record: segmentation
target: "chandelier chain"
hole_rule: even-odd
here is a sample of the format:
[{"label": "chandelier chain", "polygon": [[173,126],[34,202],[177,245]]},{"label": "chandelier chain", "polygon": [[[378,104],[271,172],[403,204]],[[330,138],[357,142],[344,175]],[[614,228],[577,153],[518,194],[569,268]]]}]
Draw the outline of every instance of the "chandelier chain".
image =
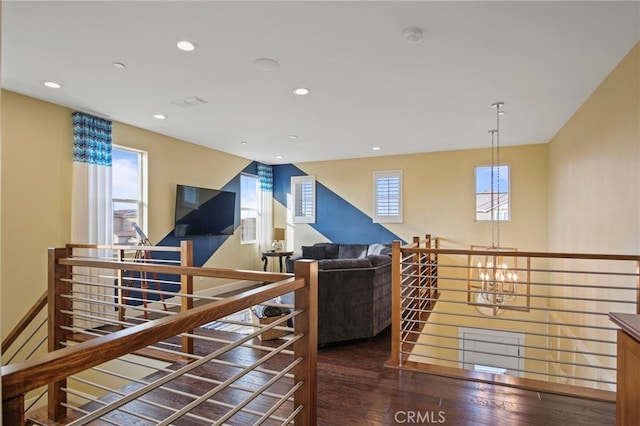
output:
[{"label": "chandelier chain", "polygon": [[[492,186],[492,214],[494,218],[493,222],[494,226],[493,246],[496,248],[500,248],[500,200],[501,196],[500,189],[500,115],[505,114],[500,108],[505,104],[502,102],[497,102],[491,105],[496,109],[496,129],[492,133]],[[496,177],[495,182],[493,174],[495,169]],[[495,150],[494,147],[494,135],[495,137]],[[493,200],[497,196],[497,202]]]}]

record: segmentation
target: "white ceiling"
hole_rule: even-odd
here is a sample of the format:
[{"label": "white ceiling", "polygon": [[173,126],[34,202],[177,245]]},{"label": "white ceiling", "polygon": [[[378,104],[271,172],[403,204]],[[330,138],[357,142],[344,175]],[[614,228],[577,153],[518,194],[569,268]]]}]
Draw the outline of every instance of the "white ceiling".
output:
[{"label": "white ceiling", "polygon": [[[640,38],[640,2],[515,2],[347,1],[223,2],[9,1],[2,3],[2,88],[270,164],[414,153],[491,146],[487,130],[495,128],[495,113],[490,104],[504,101],[506,114],[501,120],[502,145],[547,143]],[[408,44],[402,33],[410,25],[424,28],[424,39]],[[207,104],[189,109],[171,103],[196,96],[208,100]],[[275,58],[281,66],[268,72],[253,65],[258,58]],[[175,42],[185,38],[197,44],[197,50],[188,54],[175,48]],[[291,89],[302,86],[312,90],[306,97],[293,96]],[[62,89],[48,89],[41,84],[49,79],[61,83]],[[158,112],[169,116],[162,122],[151,117]],[[115,69],[113,62],[125,63],[127,69]]]}]

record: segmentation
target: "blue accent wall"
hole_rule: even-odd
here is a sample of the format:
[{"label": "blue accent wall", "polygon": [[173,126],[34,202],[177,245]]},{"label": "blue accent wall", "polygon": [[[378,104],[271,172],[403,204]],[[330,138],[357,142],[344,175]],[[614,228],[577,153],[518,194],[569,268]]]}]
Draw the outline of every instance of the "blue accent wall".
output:
[{"label": "blue accent wall", "polygon": [[[174,237],[174,229],[155,245],[164,246],[179,247],[182,240],[191,240],[193,243],[193,265],[199,267],[203,266],[226,241],[230,236],[226,235],[206,236],[196,236]],[[245,173],[257,175],[257,162],[252,162],[231,180],[221,188],[213,188],[237,193],[236,200],[234,230],[240,226],[240,174]],[[178,261],[179,257],[178,253],[164,253],[154,252],[153,256],[158,259]],[[175,292],[179,291],[179,284],[173,284],[161,283],[161,290]],[[176,276],[164,276],[160,275],[158,280],[175,281],[180,279]],[[159,295],[153,294],[148,294],[146,298],[150,301],[159,300]],[[139,291],[132,291],[129,297],[140,298],[142,296]],[[150,289],[156,290],[155,284],[150,277]],[[138,305],[142,303],[130,302],[131,305]],[[137,273],[135,277],[140,277]]]},{"label": "blue accent wall", "polygon": [[[316,180],[316,224],[308,224],[330,241],[336,243],[360,243],[364,244],[381,243],[387,243],[402,239],[380,224],[373,222],[372,218]],[[292,176],[306,176],[307,174],[292,164],[273,166],[274,192],[274,199],[284,206],[287,207],[287,197],[290,192],[290,181]]]},{"label": "blue accent wall", "polygon": [[[370,217],[321,183],[316,180],[316,224],[308,224],[333,243],[360,243],[364,244],[381,243],[387,243],[402,239],[380,224],[374,223]],[[165,246],[180,246],[181,241],[188,239],[193,241],[193,256],[194,266],[203,266],[230,236],[199,236],[175,237],[172,230],[156,245]],[[285,207],[287,206],[287,197],[290,192],[290,180],[292,176],[303,176],[308,175],[293,164],[272,166],[274,199]],[[246,173],[257,175],[257,162],[252,162],[220,189],[240,193],[240,173]],[[240,225],[240,195],[236,199],[236,216],[234,230]],[[175,292],[179,290],[179,285],[162,283],[162,290]],[[178,261],[178,254],[164,253],[163,259]],[[160,280],[174,281],[179,277],[159,276]],[[158,300],[159,296],[149,293],[147,297],[149,301]],[[131,297],[141,297],[140,293],[136,291],[131,293]],[[150,288],[155,290],[155,284],[151,283]]]},{"label": "blue accent wall", "polygon": [[[198,236],[176,237],[173,235],[174,229],[156,245],[163,246],[180,246],[181,240],[193,240],[193,246],[194,266],[202,267],[230,236],[225,235],[215,236]],[[234,230],[240,226],[240,177],[241,173],[247,173],[257,175],[257,162],[252,162],[220,189],[237,193],[236,200]]]}]

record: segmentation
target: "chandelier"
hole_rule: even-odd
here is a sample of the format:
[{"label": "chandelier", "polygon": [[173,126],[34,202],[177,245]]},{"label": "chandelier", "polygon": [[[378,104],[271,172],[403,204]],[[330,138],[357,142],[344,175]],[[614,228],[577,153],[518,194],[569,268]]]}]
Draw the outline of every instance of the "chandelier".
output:
[{"label": "chandelier", "polygon": [[502,193],[500,189],[500,117],[504,114],[503,108],[504,102],[497,102],[491,105],[496,111],[496,128],[489,131],[491,135],[490,204],[490,216],[492,223],[492,246],[484,246],[472,245],[470,250],[482,252],[477,254],[470,254],[468,261],[469,278],[468,283],[468,303],[476,306],[479,312],[488,316],[498,316],[506,309],[521,310],[529,311],[529,287],[527,278],[526,291],[526,305],[517,304],[519,283],[517,257],[508,252],[517,252],[515,248],[500,247],[500,223],[504,210],[508,208],[508,195]]}]

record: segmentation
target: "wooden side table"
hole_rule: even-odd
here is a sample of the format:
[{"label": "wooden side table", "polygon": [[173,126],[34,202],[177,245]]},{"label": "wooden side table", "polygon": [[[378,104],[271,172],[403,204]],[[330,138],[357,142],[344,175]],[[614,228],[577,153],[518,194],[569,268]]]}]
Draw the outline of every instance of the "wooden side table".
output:
[{"label": "wooden side table", "polygon": [[293,255],[294,251],[266,251],[262,252],[263,270],[265,271],[267,270],[268,260],[270,258],[278,258],[279,266],[279,271],[283,273],[283,257],[285,262],[284,272],[287,272],[286,261]]}]

